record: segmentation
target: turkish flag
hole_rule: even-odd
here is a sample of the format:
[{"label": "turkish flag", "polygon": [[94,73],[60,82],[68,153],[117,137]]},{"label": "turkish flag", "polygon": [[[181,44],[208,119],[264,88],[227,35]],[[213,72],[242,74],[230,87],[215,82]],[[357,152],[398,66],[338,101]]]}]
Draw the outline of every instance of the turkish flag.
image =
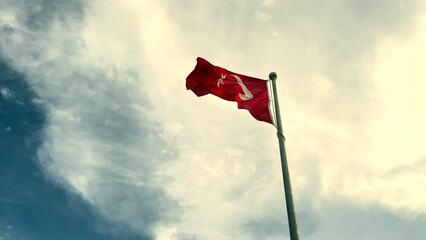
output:
[{"label": "turkish flag", "polygon": [[270,110],[270,101],[268,91],[268,81],[235,73],[220,67],[213,65],[203,58],[198,57],[195,69],[186,77],[186,87],[194,92],[198,96],[203,96],[209,93],[229,101],[234,101],[238,103],[238,108],[243,109],[247,109],[255,119],[273,124],[271,111]]}]

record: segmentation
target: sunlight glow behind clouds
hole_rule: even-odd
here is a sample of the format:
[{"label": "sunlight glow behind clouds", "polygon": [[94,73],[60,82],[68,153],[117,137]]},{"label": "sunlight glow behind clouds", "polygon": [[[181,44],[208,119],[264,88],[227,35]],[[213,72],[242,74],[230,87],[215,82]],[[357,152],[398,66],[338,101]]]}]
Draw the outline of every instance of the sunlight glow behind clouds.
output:
[{"label": "sunlight glow behind clouds", "polygon": [[426,69],[420,65],[426,61],[426,19],[423,14],[417,19],[416,26],[417,31],[414,36],[403,41],[392,39],[385,39],[378,45],[378,64],[374,75],[382,107],[377,117],[370,127],[369,131],[372,145],[369,166],[374,167],[374,171],[383,171],[383,175],[377,181],[373,181],[370,187],[380,192],[380,196],[377,200],[393,208],[408,210],[411,214],[426,213],[426,182],[423,174],[426,170],[426,153],[424,148],[426,141],[421,137],[426,135],[426,129],[423,125],[426,121],[426,100],[424,92],[426,88]]},{"label": "sunlight glow behind clouds", "polygon": [[270,7],[272,7],[274,4],[275,0],[263,0],[261,1],[263,6]]}]

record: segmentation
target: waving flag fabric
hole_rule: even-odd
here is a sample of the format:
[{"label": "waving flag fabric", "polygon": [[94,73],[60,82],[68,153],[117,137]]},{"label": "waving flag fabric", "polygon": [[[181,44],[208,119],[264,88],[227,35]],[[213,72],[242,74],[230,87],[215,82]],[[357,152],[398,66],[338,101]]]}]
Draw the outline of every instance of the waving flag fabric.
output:
[{"label": "waving flag fabric", "polygon": [[238,103],[238,108],[243,109],[247,109],[255,119],[273,124],[271,112],[269,107],[270,101],[268,91],[268,81],[235,73],[220,67],[213,65],[203,58],[198,57],[195,69],[190,73],[186,79],[186,87],[194,92],[198,96],[203,96],[207,94],[212,94],[228,101],[234,101]]}]

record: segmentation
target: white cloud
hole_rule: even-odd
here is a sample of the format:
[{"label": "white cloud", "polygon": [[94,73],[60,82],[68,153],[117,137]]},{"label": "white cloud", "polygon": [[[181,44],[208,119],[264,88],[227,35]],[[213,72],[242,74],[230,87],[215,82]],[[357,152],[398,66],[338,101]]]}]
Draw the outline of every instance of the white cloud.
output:
[{"label": "white cloud", "polygon": [[386,205],[393,209],[410,212],[415,215],[426,212],[426,196],[421,189],[426,189],[426,178],[420,173],[426,171],[426,152],[423,147],[426,143],[422,138],[426,133],[426,129],[423,125],[426,120],[426,113],[421,110],[426,108],[426,98],[422,90],[426,85],[423,80],[426,76],[426,70],[420,66],[426,59],[426,30],[425,26],[426,18],[422,17],[415,24],[416,34],[404,40],[388,38],[380,42],[377,49],[378,55],[373,77],[381,107],[374,115],[374,119],[368,127],[368,138],[369,142],[368,153],[363,164],[368,165],[370,169],[369,177],[364,180],[371,183],[364,185],[366,191],[378,193],[370,195],[374,200]]},{"label": "white cloud", "polygon": [[268,13],[264,12],[257,12],[256,14],[256,18],[260,21],[265,22],[263,21],[268,21],[271,17]]},{"label": "white cloud", "polygon": [[272,7],[274,5],[275,1],[276,0],[261,0],[261,4],[266,7]]},{"label": "white cloud", "polygon": [[6,87],[2,87],[1,89],[0,87],[0,93],[4,99],[9,99],[13,97],[13,93],[7,88]]},{"label": "white cloud", "polygon": [[[420,136],[426,134],[423,124],[426,116],[420,109],[424,109],[426,100],[422,91],[424,87],[425,70],[418,65],[425,61],[425,41],[426,31],[423,18],[419,18],[414,26],[415,34],[408,38],[402,39],[398,37],[385,37],[378,41],[375,48],[373,65],[368,67],[369,71],[368,77],[371,81],[370,106],[353,104],[349,109],[363,107],[367,119],[359,128],[354,124],[349,125],[340,123],[333,119],[321,120],[320,116],[299,115],[301,110],[290,109],[298,114],[291,117],[292,135],[305,139],[303,145],[294,144],[290,149],[305,156],[296,160],[304,167],[299,171],[297,166],[296,173],[304,177],[300,180],[296,177],[296,185],[299,180],[302,188],[324,199],[331,200],[337,198],[342,198],[355,204],[364,205],[379,205],[387,208],[394,212],[407,216],[421,216],[425,214],[426,210],[424,190],[426,180],[421,174],[425,169],[425,159],[426,153],[422,147],[425,143]],[[323,88],[321,82],[318,89],[326,94],[314,96],[318,100],[331,95],[338,89],[328,83]],[[307,176],[313,172],[320,175],[314,178]],[[318,186],[316,190],[310,189],[312,185]],[[311,153],[313,159],[309,161],[308,157]],[[318,166],[312,167],[305,167],[314,164]]]}]

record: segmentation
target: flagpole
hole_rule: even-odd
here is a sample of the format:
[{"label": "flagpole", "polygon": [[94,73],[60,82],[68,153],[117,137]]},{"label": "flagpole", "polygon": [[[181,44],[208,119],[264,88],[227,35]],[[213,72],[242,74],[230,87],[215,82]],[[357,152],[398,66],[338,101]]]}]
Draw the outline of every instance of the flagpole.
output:
[{"label": "flagpole", "polygon": [[296,218],[293,201],[292,189],[291,187],[289,170],[287,160],[286,151],[284,142],[285,138],[283,134],[281,120],[278,98],[276,83],[277,75],[274,71],[269,74],[269,78],[272,83],[274,104],[275,108],[276,125],[277,129],[277,135],[279,143],[281,162],[283,180],[287,213],[289,227],[290,237],[291,240],[299,240],[299,236],[297,226]]}]

